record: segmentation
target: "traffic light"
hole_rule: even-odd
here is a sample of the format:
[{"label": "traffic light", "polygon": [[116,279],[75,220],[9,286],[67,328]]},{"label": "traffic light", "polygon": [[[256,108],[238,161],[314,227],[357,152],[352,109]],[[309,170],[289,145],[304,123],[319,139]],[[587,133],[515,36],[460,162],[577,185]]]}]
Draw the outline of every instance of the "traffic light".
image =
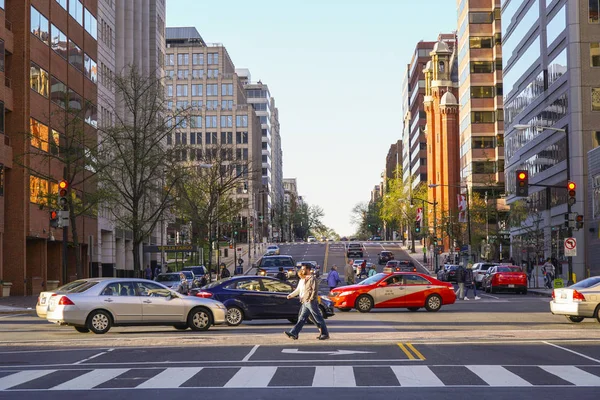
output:
[{"label": "traffic light", "polygon": [[421,224],[420,221],[415,221],[415,231],[416,233],[420,233],[421,228]]},{"label": "traffic light", "polygon": [[62,208],[63,208],[68,204],[68,200],[67,198],[69,186],[68,182],[65,180],[61,180],[58,184],[58,205]]},{"label": "traffic light", "polygon": [[519,197],[527,197],[528,195],[528,185],[529,187],[528,178],[528,171],[524,170],[517,170],[516,173],[516,196]]},{"label": "traffic light", "polygon": [[576,218],[576,229],[582,229],[583,227],[584,216],[582,215],[577,215]]},{"label": "traffic light", "polygon": [[59,219],[57,211],[52,210],[51,212],[50,210],[50,227],[54,228],[58,228],[59,226]]},{"label": "traffic light", "polygon": [[576,202],[576,186],[575,182],[569,181],[567,185],[568,193],[568,205],[573,206]]}]

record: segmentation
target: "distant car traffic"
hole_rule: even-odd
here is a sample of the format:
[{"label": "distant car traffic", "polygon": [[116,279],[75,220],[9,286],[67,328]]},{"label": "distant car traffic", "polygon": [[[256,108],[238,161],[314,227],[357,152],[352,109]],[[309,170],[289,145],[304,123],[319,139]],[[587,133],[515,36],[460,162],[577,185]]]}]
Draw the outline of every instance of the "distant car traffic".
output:
[{"label": "distant car traffic", "polygon": [[449,282],[457,282],[457,271],[459,267],[459,265],[455,265],[447,264],[442,267],[444,268],[439,270],[437,274],[437,278],[442,281]]},{"label": "distant car traffic", "polygon": [[297,270],[298,270],[304,265],[310,265],[317,275],[317,276],[320,275],[321,271],[321,266],[315,261],[303,261],[305,260],[296,263],[296,265]]},{"label": "distant car traffic", "polygon": [[565,315],[570,322],[578,323],[582,321],[586,318],[596,318],[600,323],[600,276],[595,276],[583,280],[565,288],[557,288],[553,290],[550,308],[552,314],[559,315]]},{"label": "distant car traffic", "polygon": [[50,298],[46,319],[56,324],[74,326],[79,333],[93,332],[97,334],[105,334],[112,326],[157,325],[169,325],[181,330],[189,328],[197,331],[209,329],[213,325],[225,323],[226,307],[218,301],[179,294],[159,283],[143,279],[127,278],[94,278],[66,293],[54,295]]},{"label": "distant car traffic", "polygon": [[[229,325],[236,326],[245,320],[270,319],[287,319],[293,323],[297,322],[300,306],[300,302],[298,297],[287,299],[287,295],[295,289],[289,284],[271,277],[247,276],[237,276],[215,282],[199,289],[195,289],[191,292],[197,297],[214,299],[223,303],[227,308],[226,320]],[[333,302],[324,296],[319,296],[319,307],[323,317],[327,318],[334,315]]]},{"label": "distant car traffic", "polygon": [[499,264],[491,263],[475,263],[472,268],[472,270],[475,281],[477,288],[481,288],[483,279],[486,274],[488,269],[494,266],[498,265]]},{"label": "distant car traffic", "polygon": [[390,251],[381,251],[378,255],[378,263],[379,265],[383,265],[389,261],[394,259],[394,254]]},{"label": "distant car traffic", "polygon": [[389,260],[386,264],[383,270],[384,273],[403,272],[417,272],[414,264],[412,261],[404,260]]},{"label": "distant car traffic", "polygon": [[397,273],[391,274],[379,273],[357,284],[335,288],[330,293],[329,298],[334,302],[334,306],[342,311],[347,311],[354,308],[361,312],[368,312],[373,308],[406,308],[412,311],[416,311],[423,307],[432,312],[438,311],[444,305],[453,304],[456,298],[452,284],[442,282],[432,277],[418,273]]},{"label": "distant car traffic", "polygon": [[482,281],[482,287],[486,292],[493,293],[503,290],[515,291],[517,293],[527,294],[527,274],[523,272],[522,268],[518,266],[497,265],[488,269]]},{"label": "distant car traffic", "polygon": [[280,250],[279,246],[275,245],[269,245],[266,250],[265,255],[269,256],[272,255],[278,255],[280,254]]},{"label": "distant car traffic", "polygon": [[354,259],[352,264],[355,274],[359,274],[361,266],[365,260],[363,259]]},{"label": "distant car traffic", "polygon": [[308,236],[307,241],[307,242],[312,243],[310,242],[315,242],[317,241],[315,237],[313,236]]},{"label": "distant car traffic", "polygon": [[182,271],[189,271],[193,273],[194,277],[194,282],[190,288],[203,286],[207,283],[208,271],[205,266],[187,266],[182,268]]},{"label": "distant car traffic", "polygon": [[293,258],[288,255],[279,255],[277,256],[263,256],[256,265],[246,271],[243,275],[255,275],[275,277],[279,272],[279,267],[283,267],[288,279],[296,277],[296,264]]},{"label": "distant car traffic", "polygon": [[358,243],[348,243],[347,247],[347,257],[350,258],[358,257],[361,258],[363,257],[363,248],[362,244]]}]

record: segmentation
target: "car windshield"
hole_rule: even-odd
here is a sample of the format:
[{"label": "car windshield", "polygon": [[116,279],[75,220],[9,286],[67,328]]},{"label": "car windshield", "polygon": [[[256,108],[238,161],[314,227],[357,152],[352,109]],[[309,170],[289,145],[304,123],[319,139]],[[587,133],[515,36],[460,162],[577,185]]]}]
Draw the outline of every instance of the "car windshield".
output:
[{"label": "car windshield", "polygon": [[161,282],[170,282],[179,281],[180,279],[179,275],[177,274],[159,274],[156,279],[156,281]]},{"label": "car windshield", "polygon": [[181,271],[181,273],[183,273],[185,275],[186,279],[193,279],[194,276],[192,272],[190,271]]},{"label": "car windshield", "polygon": [[516,266],[510,267],[509,267],[502,266],[497,268],[497,272],[522,272],[521,268]]},{"label": "car windshield", "polygon": [[274,257],[272,258],[263,258],[260,265],[261,268],[276,267],[282,266],[285,267],[294,267],[294,263],[292,259],[287,257]]},{"label": "car windshield", "polygon": [[270,246],[266,249],[276,250],[277,248],[277,246]]},{"label": "car windshield", "polygon": [[569,288],[576,289],[580,289],[589,288],[594,286],[600,284],[600,276],[595,276],[597,277],[592,277],[585,279],[570,286],[569,287]]},{"label": "car windshield", "polygon": [[195,275],[205,275],[206,273],[205,267],[201,266],[197,266],[199,267],[186,267],[182,270],[185,271],[190,271]]},{"label": "car windshield", "polygon": [[382,273],[378,273],[358,283],[360,285],[371,285],[377,282],[382,279],[387,275]]}]

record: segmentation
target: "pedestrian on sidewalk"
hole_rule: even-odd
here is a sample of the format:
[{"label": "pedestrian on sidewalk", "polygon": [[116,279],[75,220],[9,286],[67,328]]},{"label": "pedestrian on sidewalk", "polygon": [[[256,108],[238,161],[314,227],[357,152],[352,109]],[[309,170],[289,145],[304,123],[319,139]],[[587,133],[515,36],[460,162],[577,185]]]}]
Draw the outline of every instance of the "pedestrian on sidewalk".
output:
[{"label": "pedestrian on sidewalk", "polygon": [[551,260],[552,259],[548,258],[542,268],[542,272],[544,273],[545,279],[545,285],[548,289],[552,289],[553,287],[553,283],[555,272],[555,268],[553,264],[552,265]]},{"label": "pedestrian on sidewalk", "polygon": [[289,331],[284,331],[285,335],[296,341],[300,332],[310,316],[312,316],[313,320],[319,329],[320,335],[316,338],[319,340],[325,340],[329,339],[329,333],[318,304],[318,300],[317,280],[312,270],[312,265],[306,264],[301,267],[298,274],[300,279],[295,290],[286,297],[290,299],[299,295],[301,302],[301,307],[296,325]]},{"label": "pedestrian on sidewalk", "polygon": [[345,269],[345,273],[346,283],[348,285],[353,285],[355,282],[354,271],[353,264],[353,260],[349,259]]},{"label": "pedestrian on sidewalk", "polygon": [[336,287],[337,287],[337,285],[342,283],[342,282],[337,271],[337,266],[333,265],[327,277],[327,280],[330,291]]},{"label": "pedestrian on sidewalk", "polygon": [[145,270],[145,279],[152,280],[152,271],[149,265],[148,264]]},{"label": "pedestrian on sidewalk", "polygon": [[224,279],[230,277],[231,275],[228,269],[227,268],[225,263],[221,263],[220,268],[221,266],[220,273],[220,279]]},{"label": "pedestrian on sidewalk", "polygon": [[465,271],[465,293],[464,300],[469,300],[468,295],[469,290],[470,288],[473,292],[474,296],[474,300],[478,300],[481,298],[477,296],[477,295],[475,278],[472,269],[472,265],[469,265],[467,269]]},{"label": "pedestrian on sidewalk", "polygon": [[465,274],[466,274],[464,266],[460,265],[456,271],[456,277],[458,288],[456,292],[457,298],[462,300],[464,297],[465,278]]}]

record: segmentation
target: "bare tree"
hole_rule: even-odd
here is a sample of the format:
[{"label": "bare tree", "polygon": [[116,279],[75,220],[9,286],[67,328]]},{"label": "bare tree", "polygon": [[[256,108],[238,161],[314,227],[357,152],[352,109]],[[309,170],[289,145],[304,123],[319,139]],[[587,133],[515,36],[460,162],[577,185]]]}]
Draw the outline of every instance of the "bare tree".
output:
[{"label": "bare tree", "polygon": [[108,155],[103,161],[102,186],[113,193],[109,209],[119,226],[132,232],[133,242],[134,275],[139,276],[141,269],[140,246],[153,232],[165,212],[173,203],[172,190],[186,172],[175,163],[175,152],[166,147],[166,140],[186,118],[185,111],[167,114],[164,105],[164,89],[160,79],[155,74],[143,75],[133,66],[129,66],[123,73],[115,76],[114,84],[117,101],[114,108],[116,120],[114,124],[101,129],[103,151]]}]

